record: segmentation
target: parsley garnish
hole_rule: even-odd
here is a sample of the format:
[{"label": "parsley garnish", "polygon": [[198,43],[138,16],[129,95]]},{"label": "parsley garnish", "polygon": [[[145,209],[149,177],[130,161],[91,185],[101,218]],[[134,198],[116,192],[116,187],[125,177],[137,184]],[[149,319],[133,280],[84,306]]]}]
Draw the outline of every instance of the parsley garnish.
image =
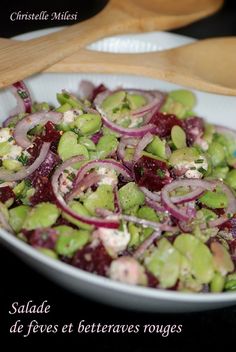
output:
[{"label": "parsley garnish", "polygon": [[157,169],[156,173],[160,178],[164,178],[165,176],[165,172],[163,170],[159,169]]},{"label": "parsley garnish", "polygon": [[196,164],[200,164],[204,162],[204,160],[202,159],[198,159],[194,161]]},{"label": "parsley garnish", "polygon": [[22,154],[16,159],[24,165],[26,165],[28,161],[28,157],[26,155]]}]

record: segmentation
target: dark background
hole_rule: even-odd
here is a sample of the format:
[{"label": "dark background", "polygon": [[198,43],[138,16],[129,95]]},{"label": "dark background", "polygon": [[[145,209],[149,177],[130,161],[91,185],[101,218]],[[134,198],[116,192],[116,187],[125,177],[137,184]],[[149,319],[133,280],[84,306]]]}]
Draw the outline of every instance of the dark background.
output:
[{"label": "dark background", "polygon": [[[28,267],[10,252],[4,248],[0,247],[0,337],[1,345],[5,340],[10,351],[14,346],[16,350],[24,350],[31,346],[48,348],[48,344],[52,343],[57,350],[59,346],[65,349],[73,348],[90,350],[95,348],[99,351],[109,351],[120,350],[137,352],[173,348],[177,351],[183,350],[186,346],[188,350],[194,348],[213,349],[223,344],[225,349],[235,347],[236,306],[229,308],[206,312],[186,314],[149,314],[125,311],[96,303],[71,293],[52,283]],[[41,324],[78,322],[83,319],[88,323],[99,322],[106,324],[174,324],[183,324],[183,332],[166,338],[156,334],[110,335],[100,335],[96,334],[84,335],[69,334],[65,335],[32,335],[27,338],[9,334],[8,329],[19,318],[25,324],[33,319],[37,319]],[[76,4],[69,2],[51,4],[47,1],[43,0],[37,3],[4,0],[1,4],[0,19],[0,36],[8,37],[25,32],[57,25],[73,24],[71,22],[59,21],[21,21],[11,22],[9,18],[11,12],[19,10],[33,12],[39,12],[46,9],[48,12],[69,10],[73,12],[79,11],[79,21],[94,15],[105,5],[106,1],[77,1]],[[236,35],[236,1],[225,1],[225,6],[217,14],[173,32],[198,38]],[[51,312],[47,315],[42,316],[16,315],[11,316],[7,313],[13,301],[18,301],[25,304],[30,299],[39,304],[46,299],[51,305]]]}]

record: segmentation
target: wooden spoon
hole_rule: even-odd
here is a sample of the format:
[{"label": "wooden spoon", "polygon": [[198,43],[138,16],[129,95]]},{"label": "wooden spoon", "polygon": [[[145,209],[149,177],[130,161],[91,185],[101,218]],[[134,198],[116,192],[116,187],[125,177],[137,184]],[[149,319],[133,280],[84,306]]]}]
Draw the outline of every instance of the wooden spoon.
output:
[{"label": "wooden spoon", "polygon": [[107,6],[96,16],[81,23],[76,24],[58,32],[24,42],[10,43],[7,46],[5,41],[0,47],[0,87],[6,86],[18,80],[22,79],[45,69],[55,63],[72,54],[89,43],[103,37],[115,34],[132,32],[149,31],[156,29],[165,30],[183,26],[209,15],[213,13],[222,6],[224,0],[183,0],[179,1],[167,0],[128,0],[124,1],[118,0],[110,0]]},{"label": "wooden spoon", "polygon": [[93,51],[83,49],[73,55],[54,65],[47,69],[47,72],[72,72],[126,74],[133,74],[143,76],[147,76],[172,82],[208,92],[212,92],[227,95],[236,95],[236,37],[221,37],[223,38],[206,39],[176,48],[163,51],[139,54],[117,54]]}]

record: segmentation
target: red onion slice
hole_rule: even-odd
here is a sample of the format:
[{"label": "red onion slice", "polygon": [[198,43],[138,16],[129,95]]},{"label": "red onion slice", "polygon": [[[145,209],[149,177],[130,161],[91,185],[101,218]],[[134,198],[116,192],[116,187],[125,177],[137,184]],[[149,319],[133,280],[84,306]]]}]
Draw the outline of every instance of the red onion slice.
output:
[{"label": "red onion slice", "polygon": [[19,114],[20,113],[31,113],[32,102],[31,99],[30,94],[24,82],[22,81],[20,81],[15,83],[9,88],[15,97],[17,101],[17,105],[16,106],[10,113],[11,116],[14,116]]},{"label": "red onion slice", "polygon": [[167,210],[159,203],[157,203],[157,202],[147,198],[146,199],[145,201],[148,206],[152,208],[156,211],[163,213]]},{"label": "red onion slice", "polygon": [[179,228],[171,226],[164,223],[158,223],[153,221],[149,221],[144,219],[138,218],[134,216],[126,215],[123,214],[119,217],[125,221],[132,222],[133,222],[144,227],[148,227],[152,228],[157,231],[165,231],[174,232]]},{"label": "red onion slice", "polygon": [[142,242],[140,246],[135,250],[134,255],[133,253],[134,258],[138,259],[143,256],[143,255],[148,248],[153,244],[155,240],[161,236],[161,231],[159,230],[160,231],[156,231]]},{"label": "red onion slice", "polygon": [[65,169],[82,160],[83,160],[83,156],[77,156],[71,158],[63,163],[57,168],[52,177],[51,183],[53,192],[56,198],[56,202],[59,208],[60,208],[66,213],[71,216],[75,219],[90,225],[92,225],[96,227],[112,228],[117,229],[119,226],[119,220],[117,216],[113,215],[111,219],[101,219],[93,217],[89,217],[81,215],[72,210],[66,203],[59,191],[59,179],[61,174]]},{"label": "red onion slice", "polygon": [[91,161],[82,166],[79,171],[76,178],[75,182],[75,186],[76,188],[80,181],[81,182],[87,173],[89,171],[94,168],[101,167],[107,168],[115,170],[118,174],[122,174],[122,175],[126,180],[130,181],[132,180],[132,176],[129,170],[124,166],[120,163],[114,160],[108,159],[104,159],[106,160],[99,160]]},{"label": "red onion slice", "polygon": [[133,162],[135,163],[138,159],[142,157],[142,153],[146,146],[152,142],[153,136],[149,131],[148,133],[144,135],[140,141],[138,143],[135,149],[134,157],[133,158]]},{"label": "red onion slice", "polygon": [[154,192],[152,192],[145,187],[140,187],[140,189],[145,195],[147,197],[151,200],[158,202],[162,201],[161,200],[161,196],[158,194]]},{"label": "red onion slice", "polygon": [[236,130],[234,130],[234,129],[219,125],[214,125],[215,129],[215,131],[221,134],[226,134],[230,135],[236,139]]},{"label": "red onion slice", "polygon": [[180,209],[173,203],[171,198],[169,195],[169,193],[177,188],[182,187],[199,187],[207,189],[212,190],[216,187],[216,183],[213,183],[208,181],[202,180],[190,179],[186,180],[176,180],[171,183],[166,185],[162,188],[161,195],[161,199],[164,206],[166,210],[170,212],[174,217],[181,221],[187,221],[191,219],[191,215],[193,215],[193,213],[188,214],[185,209]]},{"label": "red onion slice", "polygon": [[16,128],[15,126],[14,136],[17,144],[24,148],[30,147],[31,143],[27,136],[27,132],[39,124],[44,125],[49,121],[50,121],[55,124],[59,124],[61,122],[62,118],[63,115],[60,113],[52,111],[48,111],[50,112],[40,112],[28,115],[17,123]]},{"label": "red onion slice", "polygon": [[80,97],[83,99],[86,99],[91,100],[93,95],[93,92],[95,88],[94,84],[91,82],[86,80],[82,80],[80,83],[79,88]]},{"label": "red onion slice", "polygon": [[66,201],[68,202],[74,198],[79,196],[79,194],[97,183],[101,180],[102,176],[97,174],[95,171],[91,173],[84,177],[84,179],[79,182],[76,186],[76,187],[74,186],[71,192],[69,192],[66,196]]},{"label": "red onion slice", "polygon": [[193,191],[183,195],[177,196],[175,196],[171,197],[171,201],[176,204],[180,204],[193,201],[194,200],[200,196],[204,193],[205,189],[199,187],[194,190]]},{"label": "red onion slice", "polygon": [[101,106],[102,101],[111,93],[107,91],[106,91],[97,95],[97,96],[94,101],[95,106],[97,110],[100,114],[102,118],[104,125],[114,131],[122,135],[124,135],[134,137],[140,137],[144,136],[147,132],[153,132],[153,134],[156,130],[156,126],[152,124],[148,124],[143,126],[139,128],[125,128],[114,123],[107,117]]},{"label": "red onion slice", "polygon": [[22,169],[15,173],[12,173],[8,171],[4,170],[0,170],[0,179],[9,182],[18,181],[23,179],[27,177],[33,173],[42,164],[46,157],[49,151],[51,143],[45,142],[43,144],[38,157],[35,160],[28,168],[24,167],[22,167]]}]

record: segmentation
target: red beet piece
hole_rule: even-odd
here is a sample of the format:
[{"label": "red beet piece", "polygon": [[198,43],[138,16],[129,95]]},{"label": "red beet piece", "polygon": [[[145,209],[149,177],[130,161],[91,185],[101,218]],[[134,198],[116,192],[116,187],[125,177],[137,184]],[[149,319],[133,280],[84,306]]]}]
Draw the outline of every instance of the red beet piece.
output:
[{"label": "red beet piece", "polygon": [[23,230],[24,235],[25,235],[28,240],[29,244],[35,247],[41,247],[50,249],[54,249],[58,235],[57,231],[55,229],[47,228],[37,229],[31,231]]},{"label": "red beet piece", "polygon": [[172,127],[176,125],[183,127],[183,125],[182,121],[172,114],[160,113],[162,112],[156,112],[151,119],[150,122],[151,123],[157,126],[156,134],[161,137],[166,137],[170,136]]},{"label": "red beet piece", "polygon": [[158,160],[146,156],[142,156],[134,165],[134,169],[135,179],[139,186],[143,186],[147,188],[152,191],[160,191],[163,187],[165,185],[171,182],[172,180],[166,163],[162,161]]},{"label": "red beet piece", "polygon": [[49,151],[47,156],[43,162],[35,172],[29,176],[29,178],[31,181],[34,187],[36,187],[38,182],[40,183],[41,182],[40,178],[49,178],[52,173],[56,165],[59,163],[60,159],[58,155],[50,151]]},{"label": "red beet piece", "polygon": [[94,247],[93,245],[87,245],[82,249],[77,252],[74,256],[72,261],[72,265],[77,267],[83,270],[103,276],[107,276],[107,271],[111,263],[112,259],[101,242],[98,245]]},{"label": "red beet piece", "polygon": [[204,131],[204,123],[202,118],[196,117],[191,117],[184,120],[184,126],[183,126],[186,133],[187,141],[188,145],[191,146],[196,140],[198,138],[202,136]]},{"label": "red beet piece", "polygon": [[0,187],[0,200],[3,204],[4,203],[10,199],[12,198],[15,199],[15,195],[12,190],[9,186],[4,186],[6,187]]}]

